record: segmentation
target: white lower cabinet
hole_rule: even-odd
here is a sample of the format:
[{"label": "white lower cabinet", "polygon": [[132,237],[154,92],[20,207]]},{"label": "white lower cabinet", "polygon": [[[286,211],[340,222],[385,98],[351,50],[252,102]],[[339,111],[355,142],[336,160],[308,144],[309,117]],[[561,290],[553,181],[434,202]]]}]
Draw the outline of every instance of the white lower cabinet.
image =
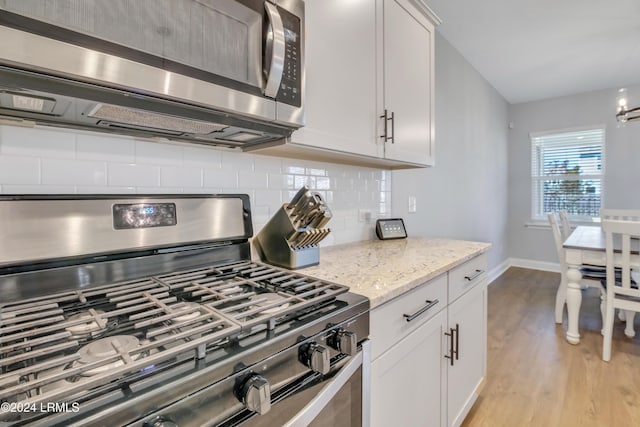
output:
[{"label": "white lower cabinet", "polygon": [[[486,338],[487,302],[486,255],[480,255],[444,274],[372,310],[370,334],[372,345],[371,386],[371,425],[375,427],[400,426],[422,426],[431,427],[460,426],[476,399],[478,390],[486,374]],[[413,317],[407,322],[407,316]]]},{"label": "white lower cabinet", "polygon": [[442,310],[438,314],[420,326],[372,363],[371,388],[371,425],[381,427],[398,426],[440,426],[444,417],[441,399],[445,379],[442,372],[444,347],[443,335],[446,329],[446,311]]},{"label": "white lower cabinet", "polygon": [[486,367],[486,279],[448,306],[448,319],[449,333],[454,330],[454,348],[458,356],[453,358],[453,366],[448,359],[447,380],[448,387],[447,396],[447,417],[449,426],[459,426],[462,422],[471,408],[477,397],[477,390],[484,378]]}]

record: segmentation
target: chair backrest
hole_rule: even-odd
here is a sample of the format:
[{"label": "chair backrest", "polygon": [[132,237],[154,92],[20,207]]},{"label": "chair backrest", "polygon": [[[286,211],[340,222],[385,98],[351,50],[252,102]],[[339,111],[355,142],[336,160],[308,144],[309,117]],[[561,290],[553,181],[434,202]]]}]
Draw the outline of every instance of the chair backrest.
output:
[{"label": "chair backrest", "polygon": [[566,262],[564,252],[563,244],[564,240],[558,219],[555,212],[548,213],[548,217],[554,239],[559,260],[560,264],[561,271],[566,271]]},{"label": "chair backrest", "polygon": [[[606,248],[607,284],[615,283],[615,267],[621,267],[620,286],[607,286],[607,293],[608,297],[612,297],[617,294],[636,297],[640,298],[640,290],[631,288],[631,268],[640,268],[640,262],[633,259],[638,257],[639,244],[636,239],[640,238],[640,215],[637,220],[604,219],[602,222],[602,227],[605,233]],[[636,253],[632,259],[632,252]]]},{"label": "chair backrest", "polygon": [[560,210],[558,212],[560,219],[562,234],[564,241],[568,238],[571,233],[571,228],[570,223],[568,218],[568,214],[566,210]]}]

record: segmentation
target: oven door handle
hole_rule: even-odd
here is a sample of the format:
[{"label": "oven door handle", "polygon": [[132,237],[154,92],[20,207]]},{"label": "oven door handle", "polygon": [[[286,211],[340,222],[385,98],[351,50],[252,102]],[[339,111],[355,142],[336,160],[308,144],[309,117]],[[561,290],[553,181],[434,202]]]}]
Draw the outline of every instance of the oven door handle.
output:
[{"label": "oven door handle", "polygon": [[351,360],[341,368],[340,372],[332,379],[330,383],[323,387],[313,400],[312,400],[286,423],[282,427],[304,427],[309,425],[338,393],[342,387],[346,384],[360,367],[364,368],[363,363],[365,359],[364,355],[365,351],[361,350],[351,358]]},{"label": "oven door handle", "polygon": [[266,40],[264,72],[267,80],[263,92],[265,96],[275,98],[278,92],[283,75],[285,54],[285,41],[284,26],[280,14],[275,6],[267,1],[265,7],[269,21],[269,29]]}]

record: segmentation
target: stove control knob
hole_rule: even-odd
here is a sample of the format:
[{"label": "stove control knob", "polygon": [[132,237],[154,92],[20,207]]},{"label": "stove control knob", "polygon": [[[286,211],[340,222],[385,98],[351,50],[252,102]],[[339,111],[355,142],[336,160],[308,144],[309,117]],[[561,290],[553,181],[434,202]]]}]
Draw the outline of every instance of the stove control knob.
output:
[{"label": "stove control knob", "polygon": [[271,401],[270,386],[267,380],[263,377],[259,375],[253,375],[244,382],[241,395],[243,403],[247,409],[262,415],[268,412],[271,407]]},{"label": "stove control knob", "polygon": [[337,350],[344,354],[351,356],[355,355],[357,352],[357,338],[355,333],[349,331],[341,330],[336,333],[336,338]]},{"label": "stove control knob", "polygon": [[323,375],[327,374],[330,370],[330,357],[329,350],[325,347],[316,343],[311,343],[308,347],[306,351],[306,364],[313,372],[319,373]]}]

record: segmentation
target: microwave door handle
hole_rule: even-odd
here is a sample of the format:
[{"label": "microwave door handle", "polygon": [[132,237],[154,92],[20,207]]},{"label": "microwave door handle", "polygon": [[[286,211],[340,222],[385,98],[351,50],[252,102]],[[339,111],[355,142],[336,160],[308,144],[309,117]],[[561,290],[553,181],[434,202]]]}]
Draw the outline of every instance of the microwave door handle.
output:
[{"label": "microwave door handle", "polygon": [[266,84],[263,92],[265,96],[275,98],[279,89],[283,74],[285,53],[285,41],[284,28],[281,17],[275,5],[265,1],[265,7],[269,21],[270,31],[268,31],[267,42],[265,48],[265,66]]}]

